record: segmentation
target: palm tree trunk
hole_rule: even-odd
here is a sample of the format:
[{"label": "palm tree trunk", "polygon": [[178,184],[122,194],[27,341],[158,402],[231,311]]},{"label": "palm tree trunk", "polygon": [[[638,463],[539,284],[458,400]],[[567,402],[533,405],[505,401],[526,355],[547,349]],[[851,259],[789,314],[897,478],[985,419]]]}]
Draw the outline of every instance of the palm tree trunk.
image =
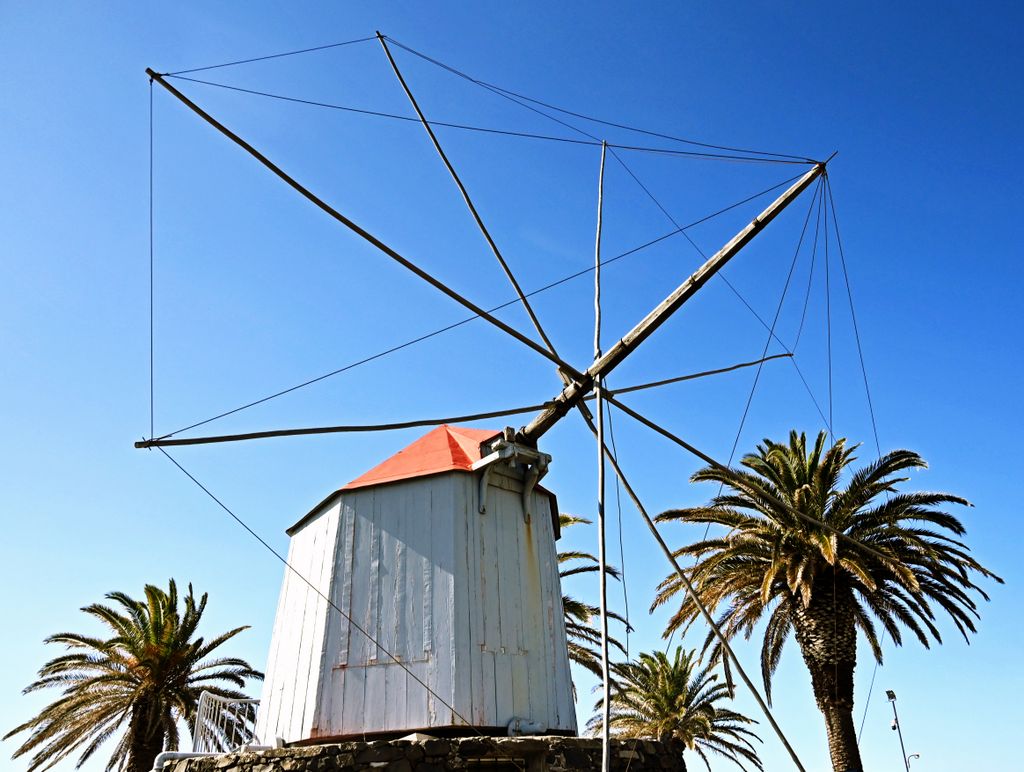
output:
[{"label": "palm tree trunk", "polygon": [[129,736],[129,753],[125,772],[151,772],[156,756],[163,751],[164,737],[156,711],[144,702],[136,704],[133,708],[128,730]]},{"label": "palm tree trunk", "polygon": [[819,709],[824,715],[832,765],[835,772],[863,772],[853,717],[853,678],[856,661],[856,631],[853,612],[854,599],[849,588],[834,585],[831,574],[816,581],[807,608],[798,599],[795,617],[795,636],[811,676],[813,692]]},{"label": "palm tree trunk", "polygon": [[862,772],[862,768],[853,716],[852,684],[854,667],[852,662],[837,662],[832,665],[811,669],[812,684],[816,701],[825,719],[826,729],[833,769],[837,772]]}]

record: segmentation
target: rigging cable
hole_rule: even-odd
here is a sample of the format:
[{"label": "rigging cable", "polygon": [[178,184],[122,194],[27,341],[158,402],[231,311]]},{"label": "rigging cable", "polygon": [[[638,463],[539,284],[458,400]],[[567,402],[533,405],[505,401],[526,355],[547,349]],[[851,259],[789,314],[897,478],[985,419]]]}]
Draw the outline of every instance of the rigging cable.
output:
[{"label": "rigging cable", "polygon": [[[721,279],[731,291],[757,320],[769,333],[768,344],[773,338],[787,353],[793,353],[774,331],[778,318],[778,311],[775,320],[770,327],[739,291],[728,279],[723,272],[717,272],[716,277]],[[619,163],[670,222],[679,227],[676,220],[625,162],[613,150],[613,154]],[[796,361],[795,356],[791,356],[790,360],[797,372],[810,398],[824,421],[825,419],[817,400]],[[705,253],[693,239],[684,230],[683,235],[703,259],[707,259]],[[735,451],[735,446],[730,456],[730,465]],[[766,345],[764,354],[768,354]]]},{"label": "rigging cable", "polygon": [[154,374],[155,370],[154,359],[154,110],[153,81],[150,77],[149,85],[149,217],[149,356],[150,437],[155,435],[155,397]]},{"label": "rigging cable", "polygon": [[829,430],[832,443],[835,443],[833,412],[833,366],[831,301],[830,278],[829,237],[828,224],[828,209],[822,206],[824,227],[823,231],[824,243],[824,257],[825,263],[824,267],[825,285],[826,315],[827,359],[828,389]]},{"label": "rigging cable", "polygon": [[[594,141],[599,140],[596,136],[577,126],[526,103],[515,94],[475,79],[434,60],[429,60],[440,66],[449,69],[456,74],[526,109],[574,131]],[[664,214],[678,227],[678,223],[667,210],[615,152],[613,148],[612,152],[616,159]],[[823,421],[829,426],[831,422],[826,419],[804,375],[794,357],[790,360]],[[743,304],[765,328],[769,329],[768,325],[721,272],[717,273]],[[707,258],[697,244],[684,233],[687,239],[702,257]],[[413,51],[397,41],[391,40],[397,45],[419,56],[423,55]],[[776,335],[775,338],[786,351],[790,350]]]},{"label": "rigging cable", "polygon": [[639,385],[614,389],[605,389],[605,393],[618,396],[632,392],[694,379],[711,375],[721,374],[779,359],[792,357],[791,353],[787,352],[764,357],[760,359],[741,363],[722,368],[660,380]]},{"label": "rigging cable", "polygon": [[818,243],[822,222],[822,207],[820,207],[816,219],[815,234],[811,254],[811,264],[805,298],[795,342],[791,350],[794,355],[793,363],[797,373],[811,397],[819,416],[831,435],[833,434],[831,422],[827,417],[811,391],[810,387],[802,371],[796,362],[795,355],[798,346],[804,329],[812,286],[812,282],[818,249]]},{"label": "rigging cable", "polygon": [[[185,77],[169,73],[167,77],[231,91],[292,103],[357,114],[415,123],[420,122],[417,118],[400,114],[294,97],[212,81]],[[599,142],[488,127],[436,120],[431,120],[430,125],[464,130],[589,146],[598,146]]]},{"label": "rigging cable", "polygon": [[851,317],[869,412],[877,454],[881,457],[881,451],[878,430],[868,378],[851,287],[835,207],[830,180],[826,174],[824,178],[829,201],[829,205],[832,212],[832,222],[835,234],[850,309]]},{"label": "rigging cable", "polygon": [[[794,255],[774,317],[763,350],[762,358],[767,355],[768,350],[775,335],[775,330],[783,308],[794,273],[807,230],[811,215],[814,210],[816,203],[820,211],[821,205],[822,184],[819,180],[817,189],[808,209],[798,241]],[[741,435],[752,403],[762,370],[761,365],[756,370],[755,375],[730,452],[727,467],[732,465]]]},{"label": "rigging cable", "polygon": [[[557,351],[544,329],[515,276],[484,222],[460,177],[441,145],[430,123],[425,116],[395,61],[384,39],[378,34],[381,46],[394,73],[417,115],[417,120],[424,128],[434,148],[455,184],[477,227],[516,293],[523,307],[540,338],[551,353],[557,356]],[[568,374],[560,370],[564,382],[570,382]],[[600,263],[598,254],[596,271],[599,277]]]},{"label": "rigging cable", "polygon": [[[383,118],[405,122],[420,123],[418,118],[389,112],[289,96],[255,89],[168,73],[164,77],[264,98],[360,115]],[[457,122],[435,120],[431,119],[429,125],[466,131],[594,147],[599,147],[601,142],[595,139],[583,140],[509,129],[482,126]],[[706,160],[806,165],[804,161],[773,160],[755,157],[670,149],[658,147],[609,143],[609,147],[614,147],[623,150]]]},{"label": "rigging cable", "polygon": [[[603,449],[604,453],[635,507],[647,526],[666,559],[668,560],[710,628],[718,638],[727,657],[731,657],[741,678],[767,719],[770,725],[800,772],[804,772],[804,768],[798,756],[786,737],[767,704],[748,676],[726,637],[684,572],[636,493],[625,476],[616,458],[605,443]],[[607,395],[608,401],[634,416],[639,415]],[[674,438],[691,452],[701,453],[680,439]],[[649,425],[654,424],[639,416],[640,421]],[[596,435],[596,427],[590,424],[591,431]],[[659,431],[669,436],[674,437],[663,430],[659,426]]]},{"label": "rigging cable", "polygon": [[567,115],[603,125],[670,140],[685,144],[724,151],[744,153],[770,157],[791,159],[806,163],[814,163],[813,159],[795,155],[746,149],[700,142],[601,119],[565,109],[475,78],[451,66],[418,51],[388,36],[384,36],[390,41],[412,54],[470,82],[493,91],[509,98],[518,98]]},{"label": "rigging cable", "polygon": [[[557,354],[555,347],[547,334],[508,264],[479,213],[462,181],[441,145],[430,123],[421,109],[391,52],[385,39],[378,33],[382,48],[393,71],[440,158],[458,189],[478,228],[516,293],[538,334],[552,354]],[[604,473],[603,454],[599,451],[599,525],[600,539],[599,564],[601,596],[602,665],[606,707],[607,712],[609,686],[608,657],[608,622],[605,563]],[[601,284],[601,234],[604,169],[607,144],[602,141],[598,194],[597,236],[595,246],[595,358],[600,356],[601,308],[600,296]],[[598,387],[594,394],[600,414],[597,424],[598,435],[603,436],[604,410]],[[621,502],[618,481],[616,477],[616,494],[618,513],[620,557],[622,556]],[[625,569],[623,557],[623,588],[626,613],[626,654],[628,660],[629,626],[624,573]],[[605,729],[602,756],[602,767],[608,767],[607,729]],[[592,424],[592,417],[583,402],[578,407],[588,424]],[[568,386],[572,381],[566,372],[559,369],[558,373],[564,385]]]},{"label": "rigging cable", "polygon": [[[766,356],[775,334],[775,329],[781,315],[805,237],[812,213],[817,203],[819,211],[822,205],[822,184],[820,180],[808,208],[791,264],[772,322],[763,350],[762,359]],[[726,466],[731,468],[759,381],[763,365],[759,365],[755,374],[730,451]],[[725,483],[721,482],[717,496],[721,497]],[[703,539],[707,538],[711,523],[706,526]]]},{"label": "rigging cable", "polygon": [[[759,151],[749,151],[721,146],[715,146],[638,129],[631,130],[663,137],[687,144],[726,150],[733,152],[748,153],[747,156],[726,155],[719,153],[681,151],[608,143],[608,147],[615,147],[622,149],[698,157],[709,159],[784,164],[817,164],[815,160],[798,156],[787,156],[783,158],[773,158],[765,156],[778,155]],[[603,142],[597,136],[531,105],[526,102],[544,105],[544,103],[471,77],[449,66],[413,50],[389,37],[385,37],[400,47],[445,69],[492,93],[587,137],[595,143]],[[608,124],[626,128],[631,128],[620,124]],[[563,113],[570,112],[551,107]]]},{"label": "rigging cable", "polygon": [[[537,412],[552,407],[556,402],[549,401],[543,403],[480,413],[379,424],[363,424],[272,430],[226,435],[200,437],[174,438],[167,436],[151,439],[144,439],[135,443],[136,448],[183,446],[294,436],[303,436],[338,433],[358,433],[399,430],[420,427],[464,423],[472,421]],[[788,356],[788,354],[781,354],[754,361],[735,364],[727,367],[693,373],[662,380],[626,387],[615,391],[603,390],[606,395],[619,395],[658,387],[679,382],[730,372],[742,368],[757,366],[765,362]],[[596,399],[596,395],[592,393],[582,398],[587,401]]]},{"label": "rigging cable", "polygon": [[[814,163],[813,159],[797,155],[746,149],[701,142],[602,119],[567,110],[531,97],[473,78],[467,74],[426,55],[386,35],[382,37],[421,59],[425,60],[477,85],[508,97],[516,97],[574,117],[608,126],[706,149],[760,156],[767,160],[781,163],[783,158],[800,163]],[[310,53],[376,40],[378,36],[372,35],[335,43],[232,61],[206,66],[183,69],[167,72],[162,75],[180,77],[188,74]],[[205,82],[209,85],[233,88],[224,84]],[[405,116],[382,114],[391,117],[406,120]],[[270,94],[260,94],[281,99],[291,99]],[[200,82],[196,79],[180,78]],[[236,90],[247,91],[238,87]],[[301,102],[306,100],[289,100]],[[353,110],[359,112],[374,112]]]},{"label": "rigging cable", "polygon": [[[823,197],[816,216],[816,222],[811,253],[811,266],[808,279],[808,284],[800,322],[795,342],[791,350],[794,354],[794,365],[795,363],[795,353],[801,337],[804,327],[812,285],[811,286],[818,248],[819,239],[822,229],[822,220],[824,203]],[[825,427],[832,435],[832,428],[830,419],[826,417],[821,407],[812,394],[812,399]],[[810,388],[801,370],[796,366],[797,372],[810,394]]]},{"label": "rigging cable", "polygon": [[[606,393],[605,399],[628,415],[716,469],[727,470],[726,466],[690,443]],[[885,562],[890,562],[891,558],[879,550],[852,537],[824,522],[793,507],[769,492],[761,490],[760,494],[765,500],[810,524],[823,528],[838,538],[864,551]]]},{"label": "rigging cable", "polygon": [[[863,351],[849,276],[830,181],[826,174],[825,181],[840,260],[843,276],[848,298],[854,334],[869,412],[870,419],[878,458],[882,456],[879,436]],[[858,746],[862,736],[880,662],[876,656],[862,717],[857,736]],[[879,652],[884,641],[887,631],[884,627],[879,642]]]},{"label": "rigging cable", "polygon": [[374,35],[351,40],[313,47],[268,55],[234,61],[213,65],[180,70],[168,73],[164,75],[178,75],[227,67],[285,57],[331,49],[374,40]]},{"label": "rigging cable", "polygon": [[801,340],[804,328],[812,290],[813,280],[816,263],[817,249],[817,245],[821,223],[821,213],[820,209],[816,217],[816,222],[814,240],[811,255],[811,260],[806,289],[803,308],[801,314],[800,320],[792,349],[795,354]]},{"label": "rigging cable", "polygon": [[[318,376],[181,428],[156,439],[165,439],[259,405],[324,380],[464,325],[477,319],[477,314],[411,339]],[[602,261],[602,265],[606,266],[637,253],[718,216],[787,185],[801,175],[796,175],[790,178],[690,223]],[[591,266],[563,277],[528,293],[525,297],[531,297],[588,274],[595,269]],[[494,313],[521,302],[518,297],[488,309],[488,313]]]},{"label": "rigging cable", "polygon": [[413,274],[471,312],[482,317],[496,327],[576,378],[583,377],[573,367],[515,328],[491,315],[481,307],[398,252],[318,196],[245,140],[211,115],[151,69],[146,69],[147,73],[182,103],[308,201],[337,222]]},{"label": "rigging cable", "polygon": [[[820,181],[808,209],[791,266],[775,316],[770,327],[761,318],[742,295],[722,273],[717,274],[769,332],[762,355],[763,360],[773,339],[779,342],[790,355],[790,360],[795,366],[807,391],[816,407],[818,407],[817,401],[788,349],[776,334],[775,330],[790,283],[814,204],[822,192],[822,186]],[[761,369],[759,365],[729,456],[728,466],[732,464],[740,436],[759,380]],[[617,160],[668,219],[676,225],[676,220],[622,159],[615,154]],[[687,239],[700,255],[706,259],[703,250],[685,233]],[[669,637],[666,654],[673,640],[674,634]],[[710,522],[706,528],[703,539],[707,537],[710,527]],[[820,213],[821,200],[818,200]],[[721,495],[722,485],[718,493]]]},{"label": "rigging cable", "polygon": [[[823,233],[824,239],[826,322],[828,388],[829,428],[831,443],[835,444],[833,409],[833,362],[830,276],[828,209],[823,207],[824,211],[823,216],[824,228]],[[834,555],[832,566],[832,586],[833,650],[833,699],[838,702],[838,645],[837,568],[838,556]],[[823,514],[824,519],[827,515],[827,509]]]}]

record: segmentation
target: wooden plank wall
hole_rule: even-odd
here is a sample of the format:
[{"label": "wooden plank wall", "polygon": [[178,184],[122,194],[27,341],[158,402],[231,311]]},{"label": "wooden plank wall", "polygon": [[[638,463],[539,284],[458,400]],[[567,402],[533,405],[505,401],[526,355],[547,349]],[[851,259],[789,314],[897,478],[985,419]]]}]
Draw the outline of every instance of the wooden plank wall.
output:
[{"label": "wooden plank wall", "polygon": [[322,736],[450,725],[456,722],[450,711],[409,674],[409,670],[449,704],[455,699],[451,632],[454,607],[452,553],[453,507],[453,482],[451,474],[355,490],[343,494],[340,536],[337,549],[333,600],[406,667],[396,663],[337,613],[329,620],[324,666],[324,688],[320,691],[314,735]]},{"label": "wooden plank wall", "polygon": [[[257,724],[257,734],[265,743],[272,743],[277,736],[290,740],[307,736],[314,720],[315,700],[320,677],[327,621],[336,614],[328,615],[328,603],[294,572],[286,568],[273,631]],[[291,539],[288,555],[288,563],[326,597],[331,592],[340,507],[336,501],[326,507]]]},{"label": "wooden plank wall", "polygon": [[[504,726],[515,717],[543,723],[552,729],[576,730],[549,497],[533,493],[531,523],[524,522],[521,500],[522,481],[496,471],[492,476],[486,515],[478,514],[477,474],[451,473],[344,492],[292,537],[288,561],[406,667],[400,666],[290,572],[286,572],[276,618],[259,717],[260,736],[267,743],[280,736],[288,741],[380,731],[425,729],[461,723],[444,702],[478,726]],[[408,671],[430,686],[433,696]]]},{"label": "wooden plank wall", "polygon": [[465,517],[457,538],[457,575],[470,578],[456,584],[457,619],[462,627],[457,631],[456,672],[468,675],[469,684],[463,683],[456,708],[468,707],[476,725],[503,726],[515,717],[543,723],[550,729],[577,731],[561,603],[561,593],[548,495],[533,493],[530,523],[524,522],[519,479],[493,472],[485,516],[477,512],[476,476],[464,476],[460,482],[462,506],[456,515]]}]

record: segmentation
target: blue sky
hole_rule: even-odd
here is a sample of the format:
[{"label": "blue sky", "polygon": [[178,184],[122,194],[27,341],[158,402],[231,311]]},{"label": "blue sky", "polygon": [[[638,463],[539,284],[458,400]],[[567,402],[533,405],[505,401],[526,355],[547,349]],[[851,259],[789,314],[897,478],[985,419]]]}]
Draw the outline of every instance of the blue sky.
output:
[{"label": "blue sky", "polygon": [[[173,576],[211,594],[207,631],[251,623],[233,651],[263,665],[282,568],[157,453],[131,448],[149,430],[148,229],[148,97],[145,69],[176,70],[361,37],[379,30],[486,80],[571,109],[702,141],[821,157],[840,151],[830,167],[883,449],[913,447],[932,463],[911,484],[966,495],[977,507],[962,512],[978,559],[1003,575],[969,648],[947,624],[942,648],[888,648],[867,713],[862,750],[868,769],[898,768],[899,751],[881,689],[896,689],[908,746],[920,770],[1007,769],[1018,762],[1011,740],[1019,724],[1021,579],[1012,514],[1019,487],[1015,462],[1020,427],[1020,252],[1013,231],[1021,206],[1019,9],[1010,4],[913,6],[780,3],[665,7],[531,3],[474,5],[394,3],[378,8],[181,3],[169,7],[6,4],[0,10],[2,147],[0,325],[2,430],[2,607],[8,630],[0,687],[0,727],[8,730],[40,707],[46,698],[17,696],[52,652],[40,643],[47,634],[87,624],[77,609],[116,589],[132,592]],[[396,267],[299,198],[165,94],[155,92],[156,430],[166,433],[459,320],[465,312]],[[288,104],[187,83],[180,87],[343,211],[486,307],[509,299],[509,290],[419,127]],[[204,428],[219,432],[455,414],[542,401],[558,391],[549,363],[479,321]],[[528,290],[588,266],[592,260],[597,153],[595,149],[443,130],[439,133],[510,263]],[[183,448],[174,456],[279,549],[287,547],[283,530],[329,492],[418,436],[416,431]],[[720,281],[713,282],[614,375],[615,386],[755,359],[764,345],[764,330]],[[407,115],[409,109],[375,42],[204,73],[211,81]],[[710,162],[631,153],[625,160],[676,219],[688,222],[795,174],[786,166]],[[727,458],[753,375],[749,370],[638,395],[630,403],[717,457]],[[605,270],[605,343],[610,343],[701,262],[693,248],[676,237]],[[404,54],[397,58],[430,118],[568,136],[567,130]],[[701,501],[710,491],[686,484],[697,463],[622,415],[614,421],[622,462],[652,511]],[[727,276],[762,317],[773,315],[809,200],[805,197],[727,268]],[[844,290],[833,273],[833,405],[836,433],[874,447]],[[767,364],[741,437],[741,450],[796,425],[814,433],[822,423],[790,365]],[[665,614],[645,612],[665,567],[634,512],[623,506],[623,539],[634,649],[659,646]],[[809,769],[828,768],[823,730],[796,647],[787,650],[775,687],[775,713]],[[566,512],[594,513],[594,447],[584,427],[570,416],[543,440],[555,460],[548,481]],[[611,162],[606,176],[605,255],[617,254],[672,228],[623,170]],[[592,356],[592,285],[586,277],[537,296],[535,307],[564,356],[582,368]],[[828,399],[824,288],[819,269],[797,358],[816,396]],[[757,211],[755,202],[690,232],[702,250],[714,250]],[[792,341],[799,321],[808,266],[804,254],[778,324],[781,338]],[[791,768],[782,748],[762,726],[767,769]],[[858,723],[873,669],[864,659],[857,674]],[[562,544],[593,549],[594,533],[581,528]],[[639,136],[591,126],[603,139],[636,143]],[[589,715],[588,679],[580,677],[581,717]],[[527,330],[523,315],[511,308],[502,318]],[[667,528],[670,543],[700,535]],[[739,645],[753,671],[757,648]]]}]

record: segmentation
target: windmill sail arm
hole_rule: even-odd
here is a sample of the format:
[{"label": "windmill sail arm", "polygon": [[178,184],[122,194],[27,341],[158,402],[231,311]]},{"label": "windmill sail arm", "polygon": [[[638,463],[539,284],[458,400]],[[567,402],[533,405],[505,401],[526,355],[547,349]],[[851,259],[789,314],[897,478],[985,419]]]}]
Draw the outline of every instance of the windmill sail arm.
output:
[{"label": "windmill sail arm", "polygon": [[165,80],[164,76],[147,67],[147,75],[200,117],[245,151],[310,202],[393,260],[464,307],[557,365],[559,369],[574,378],[582,376],[573,367],[543,346],[494,316],[450,287],[398,252],[329,204],[288,174],[253,146],[219,121]]},{"label": "windmill sail arm", "polygon": [[596,377],[605,377],[667,320],[713,276],[825,171],[825,164],[820,162],[799,179],[672,292],[640,322],[588,368],[581,379],[575,380],[522,430],[520,440],[533,444],[591,391]]}]

